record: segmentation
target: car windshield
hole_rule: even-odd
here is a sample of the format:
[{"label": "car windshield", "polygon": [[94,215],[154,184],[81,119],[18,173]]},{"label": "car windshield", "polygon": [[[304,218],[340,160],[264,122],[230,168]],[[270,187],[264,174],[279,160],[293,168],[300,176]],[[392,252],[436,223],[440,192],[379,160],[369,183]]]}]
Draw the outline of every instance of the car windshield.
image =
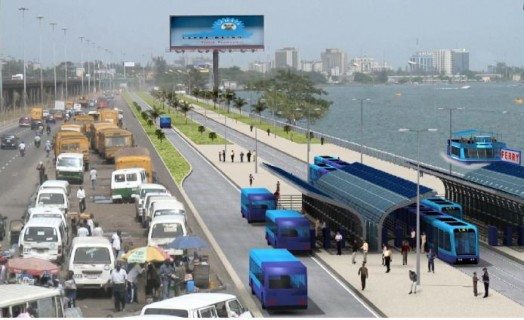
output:
[{"label": "car windshield", "polygon": [[110,253],[107,247],[78,247],[75,252],[74,260],[73,263],[78,264],[111,264]]},{"label": "car windshield", "polygon": [[69,158],[63,157],[65,158],[60,158],[58,161],[57,166],[66,167],[78,167],[82,165],[82,160],[79,158]]},{"label": "car windshield", "polygon": [[125,182],[125,174],[116,174],[114,177],[114,181],[117,182]]},{"label": "car windshield", "polygon": [[118,147],[129,146],[130,144],[130,138],[128,137],[107,137],[105,143],[107,147]]},{"label": "car windshield", "polygon": [[144,312],[145,315],[162,315],[178,317],[184,318],[188,318],[188,312],[187,310],[173,309],[151,308],[147,308]]},{"label": "car windshield", "polygon": [[157,223],[159,224],[154,224],[151,237],[154,238],[173,238],[184,235],[183,234],[183,232],[181,224],[177,223]]},{"label": "car windshield", "polygon": [[166,190],[164,189],[142,189],[141,192],[141,197],[143,197],[148,193],[166,193]]},{"label": "car windshield", "polygon": [[55,229],[51,227],[29,227],[25,230],[24,237],[24,241],[33,242],[54,242],[58,241],[58,239],[57,234]]},{"label": "car windshield", "polygon": [[15,139],[15,136],[11,135],[6,135],[2,136],[2,139]]},{"label": "car windshield", "polygon": [[61,219],[64,217],[60,214],[54,213],[36,213],[32,215],[31,214],[31,218],[56,218]]},{"label": "car windshield", "polygon": [[172,209],[164,209],[160,210],[156,210],[154,214],[154,216],[171,215],[184,214],[184,210]]},{"label": "car windshield", "polygon": [[40,195],[37,202],[39,204],[47,205],[48,204],[64,204],[65,202],[64,195],[60,193],[40,193]]}]

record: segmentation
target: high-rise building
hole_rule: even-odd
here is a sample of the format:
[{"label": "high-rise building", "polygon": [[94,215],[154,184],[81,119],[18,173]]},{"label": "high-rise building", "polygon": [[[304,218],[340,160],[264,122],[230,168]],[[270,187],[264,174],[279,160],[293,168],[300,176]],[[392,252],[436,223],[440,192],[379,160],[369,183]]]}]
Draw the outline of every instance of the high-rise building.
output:
[{"label": "high-rise building", "polygon": [[452,74],[461,74],[465,72],[465,71],[469,71],[469,53],[470,52],[465,49],[454,49],[451,51],[452,59]]},{"label": "high-rise building", "polygon": [[268,62],[258,61],[253,61],[255,62],[251,62],[248,67],[248,70],[257,72],[264,73],[268,72],[270,65]]},{"label": "high-rise building", "polygon": [[382,64],[378,63],[374,58],[363,56],[365,57],[356,57],[351,60],[350,69],[351,72],[369,73],[378,72],[385,70],[389,70],[392,68],[385,62]]},{"label": "high-rise building", "polygon": [[433,53],[428,51],[419,51],[414,54],[410,57],[409,62],[410,71],[416,73],[423,73],[421,74],[429,73],[434,73],[433,64]]},{"label": "high-rise building", "polygon": [[452,59],[451,50],[449,49],[440,49],[433,52],[433,67],[436,73],[442,73],[446,75],[452,75]]},{"label": "high-rise building", "polygon": [[461,74],[465,71],[469,70],[469,52],[465,49],[440,49],[431,52],[427,51],[420,51],[413,54],[409,60],[410,71],[417,73],[430,73],[443,74],[448,76]]},{"label": "high-rise building", "polygon": [[347,54],[343,51],[339,49],[327,49],[321,53],[322,67],[322,71],[329,75],[339,76],[345,74],[347,69]]},{"label": "high-rise building", "polygon": [[318,72],[322,72],[323,67],[322,66],[322,61],[318,60],[301,60],[300,65],[300,70],[306,72],[313,72],[311,71]]},{"label": "high-rise building", "polygon": [[280,69],[284,69],[291,68],[297,70],[298,70],[298,62],[299,64],[298,55],[298,51],[296,48],[288,47],[286,48],[280,49],[275,52],[275,68]]}]

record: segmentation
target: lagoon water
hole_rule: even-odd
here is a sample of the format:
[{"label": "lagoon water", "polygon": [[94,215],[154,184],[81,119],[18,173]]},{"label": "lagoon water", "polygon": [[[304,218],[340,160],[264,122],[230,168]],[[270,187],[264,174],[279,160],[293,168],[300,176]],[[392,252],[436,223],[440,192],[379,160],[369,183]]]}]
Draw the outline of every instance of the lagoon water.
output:
[{"label": "lagoon water", "polygon": [[[323,88],[328,92],[327,99],[334,102],[325,117],[312,124],[311,129],[360,144],[360,101],[352,101],[353,98],[370,98],[364,102],[363,127],[364,145],[379,149],[410,158],[416,159],[417,150],[415,134],[398,132],[398,128],[436,128],[439,132],[428,132],[420,134],[420,145],[421,161],[444,168],[449,168],[442,155],[445,151],[446,141],[449,135],[449,110],[437,110],[438,107],[460,107],[465,109],[453,111],[453,131],[469,129],[476,129],[486,132],[493,132],[499,140],[507,143],[508,147],[520,150],[524,149],[524,105],[518,105],[513,102],[515,98],[524,96],[524,84],[508,83],[472,83],[469,89],[461,89],[461,84],[403,85],[352,86],[333,86]],[[249,98],[249,93],[243,91],[242,96]]]}]

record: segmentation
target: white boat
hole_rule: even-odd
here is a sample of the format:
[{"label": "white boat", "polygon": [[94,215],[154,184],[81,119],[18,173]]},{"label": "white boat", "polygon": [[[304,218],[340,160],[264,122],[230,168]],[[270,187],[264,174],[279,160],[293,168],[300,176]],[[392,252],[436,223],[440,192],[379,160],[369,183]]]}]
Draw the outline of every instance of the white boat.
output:
[{"label": "white boat", "polygon": [[460,88],[461,89],[468,89],[472,86],[466,85],[465,85]]}]

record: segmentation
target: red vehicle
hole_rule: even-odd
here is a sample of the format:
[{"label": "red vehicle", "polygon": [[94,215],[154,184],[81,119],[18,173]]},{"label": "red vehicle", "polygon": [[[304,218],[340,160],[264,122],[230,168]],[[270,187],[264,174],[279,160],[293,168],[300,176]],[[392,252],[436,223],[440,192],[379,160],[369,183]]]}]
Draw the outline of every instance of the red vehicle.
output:
[{"label": "red vehicle", "polygon": [[99,109],[103,108],[107,108],[109,107],[109,103],[107,99],[103,98],[99,98],[97,102],[97,108]]},{"label": "red vehicle", "polygon": [[31,117],[27,116],[22,116],[19,120],[19,127],[30,127],[31,125]]}]

